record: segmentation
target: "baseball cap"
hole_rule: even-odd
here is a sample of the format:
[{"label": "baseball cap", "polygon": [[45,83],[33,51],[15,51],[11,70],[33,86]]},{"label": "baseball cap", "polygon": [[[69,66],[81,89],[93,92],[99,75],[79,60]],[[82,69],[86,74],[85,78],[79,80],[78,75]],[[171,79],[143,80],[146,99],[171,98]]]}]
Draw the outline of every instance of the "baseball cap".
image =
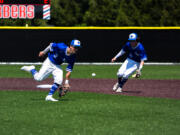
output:
[{"label": "baseball cap", "polygon": [[70,44],[71,46],[76,47],[81,47],[81,44],[79,40],[75,39],[76,40],[72,40]]},{"label": "baseball cap", "polygon": [[128,40],[130,41],[137,40],[138,35],[135,33],[131,33],[130,35],[129,33],[129,37]]}]

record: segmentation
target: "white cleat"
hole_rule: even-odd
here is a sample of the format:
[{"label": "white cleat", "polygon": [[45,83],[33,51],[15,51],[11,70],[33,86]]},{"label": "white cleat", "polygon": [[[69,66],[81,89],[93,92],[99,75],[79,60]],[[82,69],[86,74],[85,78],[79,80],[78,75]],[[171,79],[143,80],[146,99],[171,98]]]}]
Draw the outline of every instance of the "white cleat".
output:
[{"label": "white cleat", "polygon": [[24,66],[20,68],[22,69],[21,70],[29,72],[33,69],[35,69],[35,66]]},{"label": "white cleat", "polygon": [[118,88],[118,83],[116,83],[113,87],[113,91],[116,91]]},{"label": "white cleat", "polygon": [[53,95],[47,95],[45,99],[45,101],[56,101],[54,102],[59,101],[55,99],[51,96]]},{"label": "white cleat", "polygon": [[115,91],[118,92],[122,92],[122,88],[121,87],[117,87],[119,88]]}]

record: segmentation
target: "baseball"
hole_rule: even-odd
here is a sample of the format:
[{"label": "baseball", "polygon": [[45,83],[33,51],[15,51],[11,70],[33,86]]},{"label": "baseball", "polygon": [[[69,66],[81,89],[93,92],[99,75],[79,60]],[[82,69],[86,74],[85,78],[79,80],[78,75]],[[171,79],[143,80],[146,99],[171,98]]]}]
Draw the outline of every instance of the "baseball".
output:
[{"label": "baseball", "polygon": [[93,78],[95,76],[97,75],[94,73],[92,73]]}]

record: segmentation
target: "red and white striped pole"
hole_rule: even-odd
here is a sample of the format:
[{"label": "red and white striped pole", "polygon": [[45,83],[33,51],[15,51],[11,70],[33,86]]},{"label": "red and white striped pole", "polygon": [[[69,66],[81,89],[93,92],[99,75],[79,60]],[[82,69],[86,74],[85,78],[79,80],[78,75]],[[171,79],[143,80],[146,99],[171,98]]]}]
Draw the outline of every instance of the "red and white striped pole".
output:
[{"label": "red and white striped pole", "polygon": [[43,8],[43,19],[50,20],[50,4],[46,5],[44,5]]}]

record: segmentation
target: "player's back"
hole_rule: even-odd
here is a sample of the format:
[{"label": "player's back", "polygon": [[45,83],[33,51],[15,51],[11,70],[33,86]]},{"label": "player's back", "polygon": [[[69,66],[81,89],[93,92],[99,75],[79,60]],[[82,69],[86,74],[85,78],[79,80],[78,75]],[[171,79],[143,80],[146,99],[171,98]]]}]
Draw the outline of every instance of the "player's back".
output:
[{"label": "player's back", "polygon": [[58,65],[63,63],[65,61],[67,49],[68,47],[66,44],[62,43],[53,43],[50,49],[50,51],[48,55],[49,59],[55,64],[59,64]]}]

